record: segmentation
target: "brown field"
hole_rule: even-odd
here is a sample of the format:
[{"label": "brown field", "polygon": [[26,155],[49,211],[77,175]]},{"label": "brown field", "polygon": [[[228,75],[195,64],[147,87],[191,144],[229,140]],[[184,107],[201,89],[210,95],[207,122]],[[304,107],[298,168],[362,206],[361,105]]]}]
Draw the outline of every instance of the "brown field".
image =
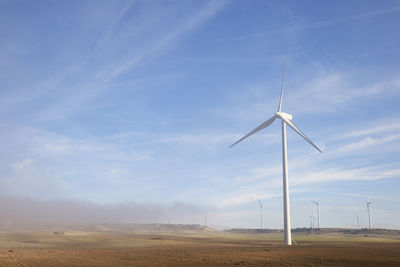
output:
[{"label": "brown field", "polygon": [[293,238],[297,243],[290,247],[282,246],[282,233],[256,234],[219,232],[137,233],[130,231],[69,231],[56,233],[52,232],[37,232],[0,232],[0,266],[400,266],[400,241],[398,236],[384,235],[348,235],[335,233],[313,234],[294,234]]}]

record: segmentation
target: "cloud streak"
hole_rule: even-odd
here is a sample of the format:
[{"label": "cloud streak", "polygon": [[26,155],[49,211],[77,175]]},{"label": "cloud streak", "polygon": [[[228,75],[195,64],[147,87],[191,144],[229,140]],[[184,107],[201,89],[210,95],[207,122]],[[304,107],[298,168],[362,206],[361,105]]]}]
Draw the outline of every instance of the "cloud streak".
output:
[{"label": "cloud streak", "polygon": [[152,58],[157,55],[178,40],[183,37],[183,35],[187,34],[199,27],[206,22],[214,17],[229,1],[227,0],[219,0],[217,1],[209,1],[206,6],[195,13],[185,21],[182,23],[177,25],[174,30],[167,33],[153,44],[149,46],[146,50],[123,62],[113,67],[109,70],[108,79],[112,79],[118,76],[132,68],[141,62],[146,59],[148,60]]},{"label": "cloud streak", "polygon": [[360,14],[355,14],[350,16],[321,21],[303,24],[297,25],[270,31],[264,32],[254,33],[230,38],[230,40],[241,40],[255,38],[263,38],[271,35],[275,35],[285,33],[292,33],[306,30],[323,28],[336,25],[354,21],[361,20],[369,19],[389,14],[392,14],[400,12],[400,6],[393,7],[377,10]]}]

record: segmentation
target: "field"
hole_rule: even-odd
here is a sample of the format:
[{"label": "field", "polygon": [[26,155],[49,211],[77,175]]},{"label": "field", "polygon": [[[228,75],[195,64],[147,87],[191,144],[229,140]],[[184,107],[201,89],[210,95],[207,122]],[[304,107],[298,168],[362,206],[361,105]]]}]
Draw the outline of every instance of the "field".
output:
[{"label": "field", "polygon": [[247,233],[204,231],[177,231],[165,232],[161,231],[153,232],[101,229],[103,230],[68,230],[64,232],[44,231],[0,232],[0,266],[339,266],[400,266],[400,242],[398,234],[347,234],[335,232],[331,233],[294,233],[293,238],[297,244],[290,247],[282,246],[282,236],[281,232],[261,233]]}]

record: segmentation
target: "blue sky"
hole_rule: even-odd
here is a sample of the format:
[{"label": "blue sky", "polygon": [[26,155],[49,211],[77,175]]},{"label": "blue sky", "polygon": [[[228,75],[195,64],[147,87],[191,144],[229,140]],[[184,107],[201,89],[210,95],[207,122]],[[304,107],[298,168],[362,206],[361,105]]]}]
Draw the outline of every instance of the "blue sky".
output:
[{"label": "blue sky", "polygon": [[178,217],[146,217],[148,222],[202,223],[205,215],[210,225],[233,227],[259,227],[258,198],[263,201],[265,227],[282,228],[282,183],[280,127],[278,122],[229,150],[229,145],[272,115],[277,110],[285,55],[289,48],[286,88],[282,110],[292,114],[295,124],[325,151],[321,154],[292,131],[288,130],[289,177],[293,227],[310,226],[310,216],[317,212],[310,199],[321,201],[321,227],[355,227],[356,221],[355,210],[361,210],[361,226],[367,226],[366,199],[371,198],[374,227],[400,228],[400,163],[398,157],[400,150],[400,74],[400,1],[257,1],[0,1],[0,146],[0,196],[17,197],[41,201],[74,201],[109,206],[123,203],[172,209],[178,205],[185,207]]}]

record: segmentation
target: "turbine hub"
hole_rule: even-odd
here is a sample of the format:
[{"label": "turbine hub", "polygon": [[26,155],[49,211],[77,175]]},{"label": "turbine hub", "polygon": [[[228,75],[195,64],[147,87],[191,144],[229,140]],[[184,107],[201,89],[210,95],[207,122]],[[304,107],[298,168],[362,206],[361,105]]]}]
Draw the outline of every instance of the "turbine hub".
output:
[{"label": "turbine hub", "polygon": [[292,115],[287,113],[281,112],[276,112],[275,114],[278,118],[282,118],[283,117],[288,120],[292,120]]}]

